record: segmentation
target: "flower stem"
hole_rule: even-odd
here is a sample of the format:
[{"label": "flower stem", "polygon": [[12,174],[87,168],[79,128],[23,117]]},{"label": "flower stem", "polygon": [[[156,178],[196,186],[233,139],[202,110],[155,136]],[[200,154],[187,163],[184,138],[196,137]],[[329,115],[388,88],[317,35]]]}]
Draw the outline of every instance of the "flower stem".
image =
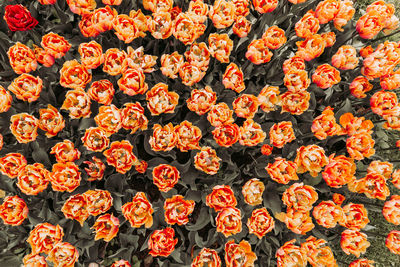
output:
[{"label": "flower stem", "polygon": [[368,231],[361,229],[361,233],[362,232],[368,235],[373,236],[377,236],[386,238],[388,236],[381,234],[377,233],[369,231]]},{"label": "flower stem", "polygon": [[380,40],[389,38],[390,37],[399,33],[400,33],[400,30],[398,30],[396,31],[391,33],[387,35],[385,35],[376,39],[370,41],[370,43],[374,43]]},{"label": "flower stem", "polygon": [[391,147],[389,148],[385,148],[377,149],[374,151],[385,151],[396,150],[400,150],[398,147]]},{"label": "flower stem", "polygon": [[358,33],[355,29],[352,34],[349,36],[351,37],[349,37],[338,46],[339,47],[340,47],[345,44],[350,40],[354,38]]}]

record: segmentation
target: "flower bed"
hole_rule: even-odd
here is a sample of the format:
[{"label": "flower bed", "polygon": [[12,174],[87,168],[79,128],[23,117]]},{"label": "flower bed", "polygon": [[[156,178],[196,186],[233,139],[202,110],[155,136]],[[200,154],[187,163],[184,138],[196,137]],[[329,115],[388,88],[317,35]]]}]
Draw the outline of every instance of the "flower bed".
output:
[{"label": "flower bed", "polygon": [[[294,261],[300,266],[374,266],[374,260],[367,251],[375,238],[385,243],[387,253],[400,254],[400,195],[399,142],[390,137],[400,129],[400,106],[396,95],[400,86],[400,44],[394,5],[381,1],[370,4],[358,19],[353,19],[357,6],[350,0],[266,1],[257,0],[175,1],[170,0],[112,1],[113,0],[2,2],[3,20],[0,26],[0,140],[0,184],[4,197],[0,204],[2,264],[33,266],[184,266],[289,266]],[[375,221],[386,221],[385,231],[377,231],[371,224],[372,217]],[[382,41],[390,36],[393,41]]]}]

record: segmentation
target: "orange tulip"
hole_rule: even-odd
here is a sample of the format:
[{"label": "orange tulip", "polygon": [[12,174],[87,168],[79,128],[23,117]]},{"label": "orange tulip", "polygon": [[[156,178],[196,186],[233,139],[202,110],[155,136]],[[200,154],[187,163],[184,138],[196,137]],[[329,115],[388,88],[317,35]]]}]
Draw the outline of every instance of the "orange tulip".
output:
[{"label": "orange tulip", "polygon": [[343,222],[346,218],[342,208],[336,204],[332,201],[323,201],[313,208],[313,213],[312,213],[314,218],[318,224],[326,228],[335,228],[338,222]]},{"label": "orange tulip", "polygon": [[94,118],[95,121],[98,128],[103,129],[107,136],[111,136],[113,134],[118,132],[122,127],[122,116],[121,111],[114,105],[112,104],[108,106],[101,106],[98,113]]},{"label": "orange tulip", "polygon": [[213,175],[217,173],[220,167],[220,165],[219,161],[222,159],[218,157],[215,150],[210,147],[204,146],[206,147],[202,147],[200,151],[194,156],[194,164],[195,168],[206,173],[210,175]]},{"label": "orange tulip", "polygon": [[111,208],[113,200],[113,199],[109,191],[105,190],[96,189],[94,190],[89,190],[83,193],[86,197],[87,201],[87,205],[86,209],[89,214],[93,216],[97,216],[107,211]]},{"label": "orange tulip", "polygon": [[122,121],[121,120],[123,129],[131,130],[131,134],[133,134],[140,129],[144,131],[145,130],[147,130],[148,123],[148,119],[147,118],[144,114],[144,108],[140,105],[139,101],[134,103],[125,103],[123,108],[121,109]]},{"label": "orange tulip", "polygon": [[113,28],[117,37],[126,43],[131,43],[134,39],[138,37],[139,32],[134,20],[127,15],[125,14],[118,14],[114,19],[112,23]]},{"label": "orange tulip", "polygon": [[52,166],[52,171],[49,176],[53,191],[57,191],[62,192],[66,191],[71,193],[80,185],[81,177],[81,173],[78,167],[75,163],[71,162],[64,163],[57,163]]},{"label": "orange tulip", "polygon": [[234,122],[233,116],[233,112],[225,102],[220,102],[220,103],[213,105],[210,110],[207,116],[207,120],[209,121],[212,126],[217,127],[221,126],[225,124],[230,124]]},{"label": "orange tulip", "polygon": [[236,196],[235,198],[234,193],[232,189],[229,185],[216,185],[218,186],[214,186],[211,193],[207,195],[206,200],[206,205],[218,212],[224,209],[225,208],[232,207],[236,207],[237,203]]},{"label": "orange tulip", "polygon": [[60,113],[56,108],[49,104],[48,105],[46,109],[40,109],[39,112],[40,116],[39,121],[39,128],[44,131],[46,131],[46,136],[49,138],[56,136],[60,131],[62,131],[65,126],[65,121],[63,117]]},{"label": "orange tulip", "polygon": [[211,53],[216,59],[222,63],[229,63],[229,57],[233,48],[233,42],[229,37],[227,34],[221,34],[213,33],[208,36],[209,48]]},{"label": "orange tulip", "polygon": [[218,145],[225,147],[229,147],[231,146],[239,140],[239,128],[240,127],[235,124],[225,124],[218,127],[214,130],[212,132],[214,140],[216,141]]},{"label": "orange tulip", "polygon": [[254,39],[248,46],[248,47],[247,51],[245,55],[247,59],[251,61],[254,64],[258,65],[266,63],[270,61],[273,55],[273,53],[269,50],[265,41],[266,40],[260,39]]},{"label": "orange tulip", "polygon": [[289,265],[294,263],[298,265],[299,266],[306,266],[307,264],[307,256],[303,250],[301,250],[299,246],[294,245],[295,241],[295,239],[293,239],[287,242],[277,250],[275,256],[277,259],[277,266],[280,267],[285,267]]},{"label": "orange tulip", "polygon": [[[251,30],[251,22],[248,20],[247,20],[245,16],[237,16],[234,24],[232,28],[233,32],[239,37],[241,38],[246,37]],[[243,0],[245,1],[247,0]]]},{"label": "orange tulip", "polygon": [[154,211],[151,204],[146,197],[145,192],[139,192],[133,197],[132,201],[124,204],[121,209],[124,216],[130,223],[132,227],[137,228],[141,227],[143,224],[147,228],[151,227],[153,223],[153,219],[152,214]]},{"label": "orange tulip", "polygon": [[22,154],[18,153],[9,153],[4,156],[0,158],[0,170],[3,175],[7,175],[8,177],[12,179],[17,177],[20,172],[27,166],[27,161],[25,157]]},{"label": "orange tulip", "polygon": [[336,0],[326,0],[319,2],[316,8],[315,14],[316,18],[318,18],[320,24],[325,24],[331,21],[335,18],[339,11],[340,5],[340,1]]},{"label": "orange tulip", "polygon": [[182,151],[183,152],[190,151],[188,150],[200,149],[199,142],[202,137],[202,134],[200,128],[194,125],[186,120],[184,120],[178,125],[174,127],[174,129],[177,135],[177,140],[176,147]]},{"label": "orange tulip", "polygon": [[280,221],[285,223],[288,229],[290,229],[293,233],[303,235],[312,230],[315,226],[313,223],[308,211],[306,212],[302,211],[298,211],[295,209],[290,208],[292,209],[287,209],[287,213],[279,213],[275,214],[275,218],[279,220]]},{"label": "orange tulip", "polygon": [[232,207],[226,207],[228,208],[223,208],[218,214],[215,220],[216,220],[216,227],[217,227],[216,231],[221,233],[226,237],[240,233],[242,230],[241,212],[239,209]]},{"label": "orange tulip", "polygon": [[106,132],[102,129],[98,127],[91,127],[87,129],[86,130],[84,135],[81,139],[83,143],[83,144],[86,148],[87,149],[91,151],[100,152],[107,148],[109,145],[110,141]]},{"label": "orange tulip", "polygon": [[34,53],[30,48],[23,44],[19,42],[18,41],[15,45],[11,46],[7,52],[8,57],[10,62],[10,64],[15,73],[20,74],[24,73],[28,73],[32,71],[35,71],[37,67],[37,61]]},{"label": "orange tulip", "polygon": [[297,168],[297,173],[303,173],[309,171],[311,176],[316,177],[323,167],[328,164],[328,158],[325,154],[325,150],[317,145],[309,145],[307,146],[302,146],[297,149],[297,155],[295,161]]},{"label": "orange tulip", "polygon": [[127,69],[128,65],[128,56],[125,51],[117,49],[118,48],[109,48],[106,52],[104,56],[104,58],[103,71],[109,74],[110,75],[114,76],[125,73]]},{"label": "orange tulip", "polygon": [[49,223],[39,223],[30,231],[29,236],[27,240],[32,249],[32,253],[36,254],[40,253],[44,253],[48,254],[57,243],[61,242],[64,235],[63,228],[59,225],[53,225]]},{"label": "orange tulip", "polygon": [[335,28],[339,30],[339,31],[343,31],[343,26],[344,26],[351,20],[355,13],[355,9],[353,6],[353,1],[349,0],[340,0],[339,3],[338,12],[333,19]]},{"label": "orange tulip", "polygon": [[8,196],[4,198],[3,202],[0,206],[0,217],[3,221],[3,223],[8,225],[15,226],[21,225],[28,216],[28,208],[24,200],[16,195],[14,196]]},{"label": "orange tulip", "polygon": [[355,230],[359,230],[365,227],[369,222],[367,209],[365,208],[363,204],[359,204],[349,203],[343,207],[343,211],[345,216],[344,220],[338,222],[341,224],[341,225],[349,229]]},{"label": "orange tulip", "polygon": [[242,188],[242,192],[244,199],[245,203],[249,205],[256,206],[261,204],[263,199],[262,196],[265,189],[263,182],[256,178],[253,178],[248,181],[244,184]]},{"label": "orange tulip", "polygon": [[74,246],[69,243],[65,242],[61,242],[56,244],[55,245],[48,255],[46,259],[46,260],[50,261],[54,263],[54,266],[74,266],[75,262],[78,261],[79,256],[79,252],[78,251]]},{"label": "orange tulip", "polygon": [[232,104],[233,108],[233,109],[238,117],[240,117],[248,119],[252,119],[257,111],[258,111],[258,105],[259,107],[258,99],[255,95],[249,94],[242,94],[234,100]]},{"label": "orange tulip", "polygon": [[255,146],[264,141],[266,137],[266,133],[262,130],[261,125],[251,119],[246,119],[241,127],[239,127],[240,134],[239,139],[239,143],[244,146]]},{"label": "orange tulip", "polygon": [[297,167],[296,163],[292,162],[280,157],[276,157],[274,163],[268,163],[267,167],[265,168],[267,171],[272,180],[281,184],[288,184],[290,181],[299,179],[296,172]]},{"label": "orange tulip", "polygon": [[61,209],[61,210],[66,218],[73,219],[77,220],[81,225],[81,227],[89,216],[90,215],[87,210],[88,201],[86,195],[84,194],[77,194],[69,197],[66,201]]},{"label": "orange tulip", "polygon": [[18,77],[14,79],[12,83],[8,86],[8,90],[15,94],[17,99],[23,100],[24,101],[33,102],[39,99],[43,86],[43,82],[41,78],[39,76],[35,77],[29,74],[23,73]]},{"label": "orange tulip", "polygon": [[340,155],[335,157],[335,154],[331,154],[329,157],[329,161],[321,175],[329,187],[339,188],[348,183],[355,180],[356,166],[353,159],[345,157],[344,155]]},{"label": "orange tulip", "polygon": [[297,211],[306,212],[311,210],[313,205],[318,199],[318,194],[312,186],[306,185],[302,183],[295,183],[286,189],[282,196],[282,200],[283,204],[287,206],[288,209],[294,209]]},{"label": "orange tulip", "polygon": [[376,266],[373,264],[375,263],[374,261],[363,258],[359,259],[358,259],[350,263],[349,267],[372,267]]},{"label": "orange tulip", "polygon": [[175,38],[179,40],[186,45],[191,44],[197,40],[205,31],[207,27],[202,23],[206,16],[201,16],[195,15],[194,16],[192,12],[188,11],[189,12],[181,12],[175,19],[173,23],[173,27],[172,32]]},{"label": "orange tulip", "polygon": [[253,4],[256,11],[260,12],[261,14],[266,13],[273,12],[271,11],[275,10],[278,5],[278,0],[253,0]]},{"label": "orange tulip", "polygon": [[99,80],[92,83],[89,88],[87,92],[91,100],[96,101],[100,104],[106,105],[110,105],[113,99],[114,93],[115,95],[115,90],[112,83],[108,80],[106,79],[102,79],[104,80]]},{"label": "orange tulip", "polygon": [[69,112],[69,117],[73,119],[83,118],[87,118],[91,116],[91,111],[90,107],[91,105],[91,101],[89,95],[84,91],[80,89],[74,89],[76,90],[71,90],[66,93],[65,99],[61,108],[60,109],[68,110]]},{"label": "orange tulip", "polygon": [[356,257],[360,257],[360,255],[365,253],[370,244],[367,240],[367,235],[356,230],[352,230],[348,229],[344,231],[343,231],[341,235],[341,239],[340,244],[342,249],[347,255],[352,254],[356,256]]},{"label": "orange tulip", "polygon": [[153,182],[158,188],[159,190],[163,192],[167,192],[173,188],[178,182],[180,178],[180,174],[179,170],[175,167],[167,164],[161,164],[153,168],[152,172]]},{"label": "orange tulip", "polygon": [[258,259],[257,258],[256,254],[252,251],[250,243],[245,240],[240,241],[240,243],[236,244],[234,240],[229,240],[225,245],[225,260],[226,266],[232,267],[234,266],[238,266],[242,265],[247,267],[254,266],[254,262]]},{"label": "orange tulip", "polygon": [[81,43],[79,46],[78,51],[81,57],[81,61],[84,66],[89,69],[94,69],[98,67],[103,63],[104,59],[103,51],[101,45],[95,41],[90,41],[92,42],[85,43]]},{"label": "orange tulip", "polygon": [[246,89],[245,88],[244,79],[242,70],[234,63],[230,63],[227,67],[223,76],[223,81],[222,81],[225,87],[225,88],[233,90],[238,93]]},{"label": "orange tulip", "polygon": [[359,60],[357,56],[357,52],[355,48],[353,46],[349,45],[342,45],[338,50],[332,57],[331,64],[335,67],[342,70],[347,70],[356,68],[359,62]]},{"label": "orange tulip", "polygon": [[287,39],[285,35],[285,31],[282,29],[276,26],[271,26],[263,33],[262,38],[269,49],[277,49],[281,47],[282,45],[286,43]]},{"label": "orange tulip", "polygon": [[89,176],[87,180],[90,181],[100,180],[103,178],[106,167],[104,163],[98,158],[94,156],[92,158],[92,162],[90,161],[84,161],[83,163],[87,164],[88,166],[85,170],[88,175]]},{"label": "orange tulip", "polygon": [[330,247],[326,243],[328,242],[323,239],[317,239],[313,236],[311,236],[306,239],[306,242],[302,243],[300,248],[306,256],[309,263],[313,266],[327,266],[336,267],[338,266],[334,257],[334,255]]},{"label": "orange tulip", "polygon": [[0,86],[0,113],[2,113],[6,112],[10,109],[12,101],[12,97],[10,93],[5,89],[3,88],[5,87]]},{"label": "orange tulip", "polygon": [[323,140],[330,136],[338,135],[342,134],[342,129],[339,124],[336,123],[336,120],[334,116],[333,108],[332,108],[328,106],[324,110],[321,115],[317,116],[313,121],[311,128],[311,131],[315,134],[313,135],[319,139],[319,140]]},{"label": "orange tulip", "polygon": [[184,59],[182,55],[181,55],[176,51],[171,54],[163,54],[161,57],[161,67],[160,69],[164,75],[168,77],[173,79],[177,78],[177,75],[179,70],[181,66],[184,63]]},{"label": "orange tulip", "polygon": [[268,112],[276,110],[277,106],[281,104],[281,98],[280,94],[279,87],[274,86],[270,86],[266,85],[268,86],[263,87],[258,96],[257,96],[260,107],[263,111],[268,113]]},{"label": "orange tulip", "polygon": [[400,225],[400,196],[398,195],[392,195],[390,200],[385,202],[384,206],[382,210],[382,213],[386,220],[391,223],[395,225]]},{"label": "orange tulip", "polygon": [[152,14],[152,18],[149,18],[147,21],[148,28],[153,37],[157,39],[166,39],[170,37],[173,33],[174,28],[173,27],[173,22],[171,17],[171,13],[167,11],[160,11]]},{"label": "orange tulip", "polygon": [[168,125],[162,126],[156,123],[153,127],[153,135],[150,137],[149,142],[150,145],[153,151],[168,151],[172,150],[175,146],[177,142],[177,135],[171,122]]},{"label": "orange tulip", "polygon": [[284,85],[288,88],[289,91],[294,93],[304,91],[308,88],[311,82],[311,81],[308,77],[308,72],[304,70],[293,68],[291,69],[285,73],[284,81]]},{"label": "orange tulip", "polygon": [[160,256],[166,257],[170,255],[174,250],[175,246],[178,242],[178,238],[174,239],[175,233],[174,229],[169,227],[168,227],[162,230],[156,230],[151,234],[149,239],[148,242],[148,246],[150,250],[149,252],[153,257]]},{"label": "orange tulip", "polygon": [[67,0],[67,3],[71,11],[72,12],[76,14],[81,15],[86,14],[96,8],[96,4],[97,5],[95,0],[80,0],[82,1],[74,0]]},{"label": "orange tulip", "polygon": [[275,223],[274,219],[271,217],[266,208],[259,208],[261,209],[257,209],[253,210],[251,217],[248,220],[247,225],[249,229],[249,233],[255,234],[259,239],[260,239],[268,233],[272,231],[274,229]]},{"label": "orange tulip", "polygon": [[270,142],[272,145],[278,148],[283,148],[285,144],[289,143],[296,139],[295,135],[294,134],[293,126],[291,121],[282,121],[276,124],[275,124],[271,127],[269,132]]},{"label": "orange tulip", "polygon": [[294,92],[287,91],[281,95],[281,101],[282,109],[281,113],[286,112],[288,112],[294,115],[300,115],[306,111],[309,107],[310,93],[306,91],[297,92],[293,93]]},{"label": "orange tulip", "polygon": [[315,13],[313,10],[309,10],[295,25],[295,27],[296,35],[301,38],[307,38],[317,33],[320,28],[319,20],[315,17]]},{"label": "orange tulip", "polygon": [[186,100],[188,109],[192,111],[197,113],[199,115],[203,115],[209,111],[216,102],[217,98],[216,94],[209,86],[205,86],[205,88],[201,89],[193,89],[191,92],[191,97]]},{"label": "orange tulip", "polygon": [[[38,254],[34,254],[32,253],[30,254],[26,254],[28,255],[24,256],[23,261],[24,267],[48,267],[45,257]],[[44,0],[39,0],[42,1]]]},{"label": "orange tulip", "polygon": [[400,255],[400,231],[394,230],[388,234],[388,235],[385,241],[386,248],[387,247],[390,251],[390,252],[395,254]]},{"label": "orange tulip", "polygon": [[178,94],[174,92],[168,91],[168,85],[163,83],[158,83],[152,87],[146,94],[147,106],[153,116],[155,116],[166,113],[174,113],[176,105],[178,104],[179,96]]},{"label": "orange tulip", "polygon": [[107,159],[108,164],[115,167],[117,172],[124,174],[131,169],[132,165],[136,165],[139,163],[137,158],[132,151],[133,147],[130,142],[126,140],[120,141],[115,141],[111,143],[110,148],[103,152],[103,154]]},{"label": "orange tulip", "polygon": [[105,214],[103,215],[98,217],[95,222],[92,228],[90,229],[94,229],[96,234],[95,237],[95,241],[101,239],[102,239],[107,242],[109,242],[117,235],[119,228],[119,219],[111,214]]},{"label": "orange tulip", "polygon": [[308,37],[303,41],[300,41],[296,42],[296,44],[298,48],[296,55],[297,56],[307,61],[310,61],[318,57],[323,53],[326,46],[328,46],[325,40],[322,35],[316,34],[315,34]]},{"label": "orange tulip", "polygon": [[59,35],[52,32],[51,32],[47,34],[43,36],[42,35],[41,45],[44,49],[46,53],[52,56],[57,59],[62,57],[68,52],[71,47],[71,44],[63,37]]},{"label": "orange tulip", "polygon": [[236,8],[235,4],[231,1],[223,0],[216,0],[213,5],[210,9],[209,16],[212,21],[214,25],[217,29],[223,29],[231,26],[233,23],[235,19],[236,15]]},{"label": "orange tulip", "polygon": [[63,142],[59,142],[52,147],[50,153],[55,155],[57,162],[64,163],[69,162],[73,162],[79,159],[81,154],[79,150],[74,147],[74,143],[73,143],[69,140],[64,140]]},{"label": "orange tulip", "polygon": [[373,85],[368,81],[368,79],[363,76],[359,75],[361,76],[357,76],[351,83],[349,87],[350,91],[352,95],[358,98],[364,98],[368,96],[364,93],[371,91],[373,89]]},{"label": "orange tulip", "polygon": [[12,115],[10,119],[10,128],[11,132],[14,136],[17,139],[18,143],[28,143],[36,140],[38,133],[37,135],[37,131],[39,124],[39,120],[33,116],[28,114],[29,113],[21,113],[13,115]]},{"label": "orange tulip", "polygon": [[[206,267],[204,266],[213,267],[221,267],[221,260],[216,250],[211,249],[207,248],[202,248],[199,254],[194,258],[192,263],[192,267]],[[199,1],[203,1],[201,0],[196,0]]]},{"label": "orange tulip", "polygon": [[24,194],[31,195],[36,195],[46,189],[49,183],[49,178],[50,172],[44,168],[43,164],[39,163],[35,163],[32,165],[27,165],[19,172],[18,177],[18,181],[17,186]]},{"label": "orange tulip", "polygon": [[184,225],[188,223],[189,221],[188,217],[193,211],[195,206],[195,202],[192,200],[185,200],[183,196],[179,195],[175,195],[170,198],[166,199],[164,203],[165,216],[165,220],[168,224],[172,224]]},{"label": "orange tulip", "polygon": [[313,75],[312,76],[312,81],[319,87],[323,89],[326,89],[331,87],[336,84],[337,84],[341,81],[340,72],[336,69],[328,64],[323,64],[319,66],[318,66]]}]

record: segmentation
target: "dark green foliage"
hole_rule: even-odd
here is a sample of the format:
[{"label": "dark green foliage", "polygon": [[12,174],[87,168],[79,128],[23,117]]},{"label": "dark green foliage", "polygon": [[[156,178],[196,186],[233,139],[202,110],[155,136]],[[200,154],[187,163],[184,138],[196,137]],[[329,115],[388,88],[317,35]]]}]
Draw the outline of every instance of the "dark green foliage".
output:
[{"label": "dark green foliage", "polygon": [[[146,117],[151,118],[147,131],[140,131],[132,135],[124,129],[111,136],[111,141],[127,139],[134,145],[134,154],[149,163],[149,170],[144,174],[139,174],[133,169],[124,175],[115,172],[113,167],[108,166],[103,181],[87,182],[83,161],[95,155],[105,161],[104,155],[86,150],[80,139],[87,128],[94,125],[93,117],[97,114],[99,105],[92,101],[92,115],[90,119],[70,120],[66,112],[62,111],[67,124],[64,130],[54,138],[48,139],[41,130],[37,140],[28,144],[19,144],[9,130],[10,117],[16,113],[27,112],[38,117],[38,110],[50,104],[60,109],[67,90],[59,85],[59,72],[64,61],[79,58],[78,45],[89,40],[81,35],[78,26],[80,17],[71,13],[64,0],[59,0],[55,6],[42,6],[36,1],[12,1],[24,4],[40,22],[31,32],[10,32],[4,21],[0,19],[0,83],[5,89],[16,76],[11,68],[6,54],[9,47],[18,41],[28,45],[40,44],[41,36],[52,31],[65,37],[72,45],[72,49],[51,68],[39,67],[33,74],[41,77],[44,82],[44,88],[38,101],[30,104],[13,98],[13,107],[7,112],[0,114],[0,131],[4,138],[4,147],[0,152],[0,156],[13,152],[21,152],[27,159],[29,164],[40,162],[50,170],[56,159],[48,153],[53,145],[65,139],[71,139],[82,153],[81,159],[75,163],[80,166],[83,177],[81,184],[72,194],[81,193],[89,189],[105,189],[110,191],[114,200],[110,212],[119,218],[121,223],[118,235],[111,242],[95,241],[91,228],[96,218],[90,217],[81,228],[78,222],[64,218],[61,208],[65,201],[71,194],[55,192],[50,187],[36,196],[23,195],[15,185],[15,181],[5,176],[0,176],[0,188],[10,195],[18,195],[25,200],[29,208],[29,218],[19,227],[10,227],[0,223],[0,266],[20,266],[23,257],[30,252],[29,246],[25,241],[31,229],[38,223],[45,222],[62,225],[65,234],[64,241],[69,242],[78,248],[80,256],[78,266],[86,266],[92,261],[108,266],[117,259],[128,259],[133,266],[190,266],[193,257],[204,247],[216,249],[223,260],[223,249],[227,239],[220,233],[216,232],[215,221],[216,212],[205,205],[205,197],[215,185],[227,184],[233,187],[243,215],[243,232],[232,237],[237,241],[247,239],[258,257],[257,266],[276,266],[275,251],[284,243],[294,238],[302,242],[308,236],[299,236],[287,229],[285,225],[277,221],[275,229],[261,240],[249,234],[245,224],[253,209],[244,203],[241,188],[247,180],[256,177],[263,181],[266,188],[263,205],[273,214],[284,211],[281,196],[286,187],[271,181],[264,167],[278,155],[293,160],[296,155],[296,149],[302,145],[316,144],[324,148],[327,154],[346,154],[345,137],[337,136],[320,141],[313,136],[310,129],[312,120],[322,112],[327,105],[333,107],[337,117],[347,112],[376,121],[381,119],[370,112],[368,98],[360,100],[350,95],[348,84],[361,70],[341,72],[342,82],[324,91],[313,84],[309,88],[311,99],[309,110],[300,116],[293,116],[279,111],[267,113],[259,111],[254,118],[267,133],[274,123],[284,120],[292,121],[297,139],[282,149],[274,149],[272,156],[262,156],[259,146],[250,148],[236,144],[229,148],[218,147],[212,137],[212,129],[204,116],[199,116],[187,109],[185,101],[190,95],[191,88],[183,85],[178,79],[172,80],[162,75],[160,70],[145,75],[149,88],[161,81],[181,96],[175,113],[152,117],[146,109]],[[275,24],[285,30],[287,36],[294,36],[294,24],[310,9],[315,8],[317,1],[311,0],[296,6],[281,0],[275,12],[262,15],[253,10],[248,19],[254,23],[250,36],[241,39],[233,34],[234,47],[230,60],[241,66],[245,77],[246,93],[257,94],[266,84],[283,87],[282,63],[295,51],[297,38],[289,39],[285,46],[275,51],[271,62],[263,65],[254,65],[244,57],[250,41],[261,36],[266,28]],[[193,165],[194,151],[184,153],[176,150],[166,153],[153,152],[148,144],[152,126],[157,123],[164,125],[171,122],[175,125],[186,119],[201,129],[203,134],[201,145],[212,145],[223,160],[219,173],[211,177],[196,170]],[[178,193],[197,202],[187,226],[173,226],[179,241],[174,252],[167,258],[154,258],[148,254],[147,241],[151,231],[166,227],[163,209],[164,200]],[[364,256],[376,261],[378,266],[396,266],[400,260],[399,256],[390,255],[381,237],[394,227],[385,222],[379,208],[374,208],[374,201],[367,200],[371,218],[370,231],[379,236],[369,235],[372,245]],[[149,229],[131,227],[121,214],[121,205],[130,201],[137,191],[144,191],[155,209],[153,226]],[[232,91],[223,88],[222,76],[227,65],[212,58],[205,78],[194,87],[201,88],[208,84],[218,94],[218,102],[225,101],[229,106],[237,95]],[[176,51],[183,55],[187,48],[172,36],[166,40],[156,40],[148,33],[144,38],[135,39],[130,45],[135,48],[143,46],[146,54],[159,56]],[[360,48],[362,44],[359,39],[353,38],[355,21],[353,19],[341,34],[329,24],[323,28],[322,32],[333,31],[337,34],[337,43],[317,59],[307,64],[307,70],[311,75],[318,65],[328,62],[341,44],[348,43]],[[182,178],[176,186],[167,193],[161,193],[152,182],[151,169],[161,163],[168,163],[180,169]],[[345,256],[339,245],[341,227],[330,230],[317,225],[310,234],[329,241],[340,266],[344,266],[354,260],[354,256]],[[319,194],[319,201],[331,199],[334,192],[340,192],[349,197],[355,197],[346,189],[334,190],[326,185],[321,176],[313,178],[307,173],[299,176],[304,183],[315,186]],[[377,142],[377,148],[393,147],[398,135],[382,130],[381,124],[377,123],[373,137]],[[110,48],[126,49],[126,45],[110,31],[93,38],[102,45],[104,51]],[[138,101],[145,107],[145,95],[130,97],[117,90],[113,102],[119,109],[124,103]],[[358,168],[363,169],[374,159],[389,160],[400,160],[399,153],[387,154],[377,153],[377,155],[359,162]],[[142,8],[141,1],[125,0],[117,9],[118,13],[128,14],[131,9]],[[107,75],[99,68],[93,71],[93,81],[108,78],[117,89],[117,78]],[[216,30],[208,19],[208,29],[196,42],[207,42],[208,34]],[[185,12],[189,1],[175,1]],[[368,96],[379,89],[379,81],[373,81],[374,89]],[[10,1],[5,0],[0,3],[1,12]],[[398,189],[391,188],[392,194],[399,194]],[[229,28],[218,32],[232,33]]]}]

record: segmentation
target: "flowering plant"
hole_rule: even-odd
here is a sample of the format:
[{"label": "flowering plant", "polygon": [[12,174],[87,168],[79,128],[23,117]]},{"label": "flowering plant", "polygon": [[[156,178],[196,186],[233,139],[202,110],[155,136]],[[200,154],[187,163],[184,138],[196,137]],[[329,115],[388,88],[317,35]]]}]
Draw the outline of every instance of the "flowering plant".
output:
[{"label": "flowering plant", "polygon": [[[400,105],[396,94],[400,86],[400,40],[382,40],[389,37],[397,38],[399,24],[394,5],[381,0],[371,3],[359,18],[354,18],[358,4],[348,0],[145,0],[141,1],[121,0],[36,0],[29,3],[3,1],[4,21],[0,26],[0,183],[4,198],[0,201],[1,239],[0,264],[7,266],[86,266],[90,264],[106,266],[229,266],[333,266],[373,266],[375,258],[364,258],[375,236],[383,236],[387,253],[400,254],[400,232],[393,226],[400,225],[400,159],[399,152],[400,142],[387,137],[400,129]],[[373,231],[372,214],[393,227],[387,233]]]}]

